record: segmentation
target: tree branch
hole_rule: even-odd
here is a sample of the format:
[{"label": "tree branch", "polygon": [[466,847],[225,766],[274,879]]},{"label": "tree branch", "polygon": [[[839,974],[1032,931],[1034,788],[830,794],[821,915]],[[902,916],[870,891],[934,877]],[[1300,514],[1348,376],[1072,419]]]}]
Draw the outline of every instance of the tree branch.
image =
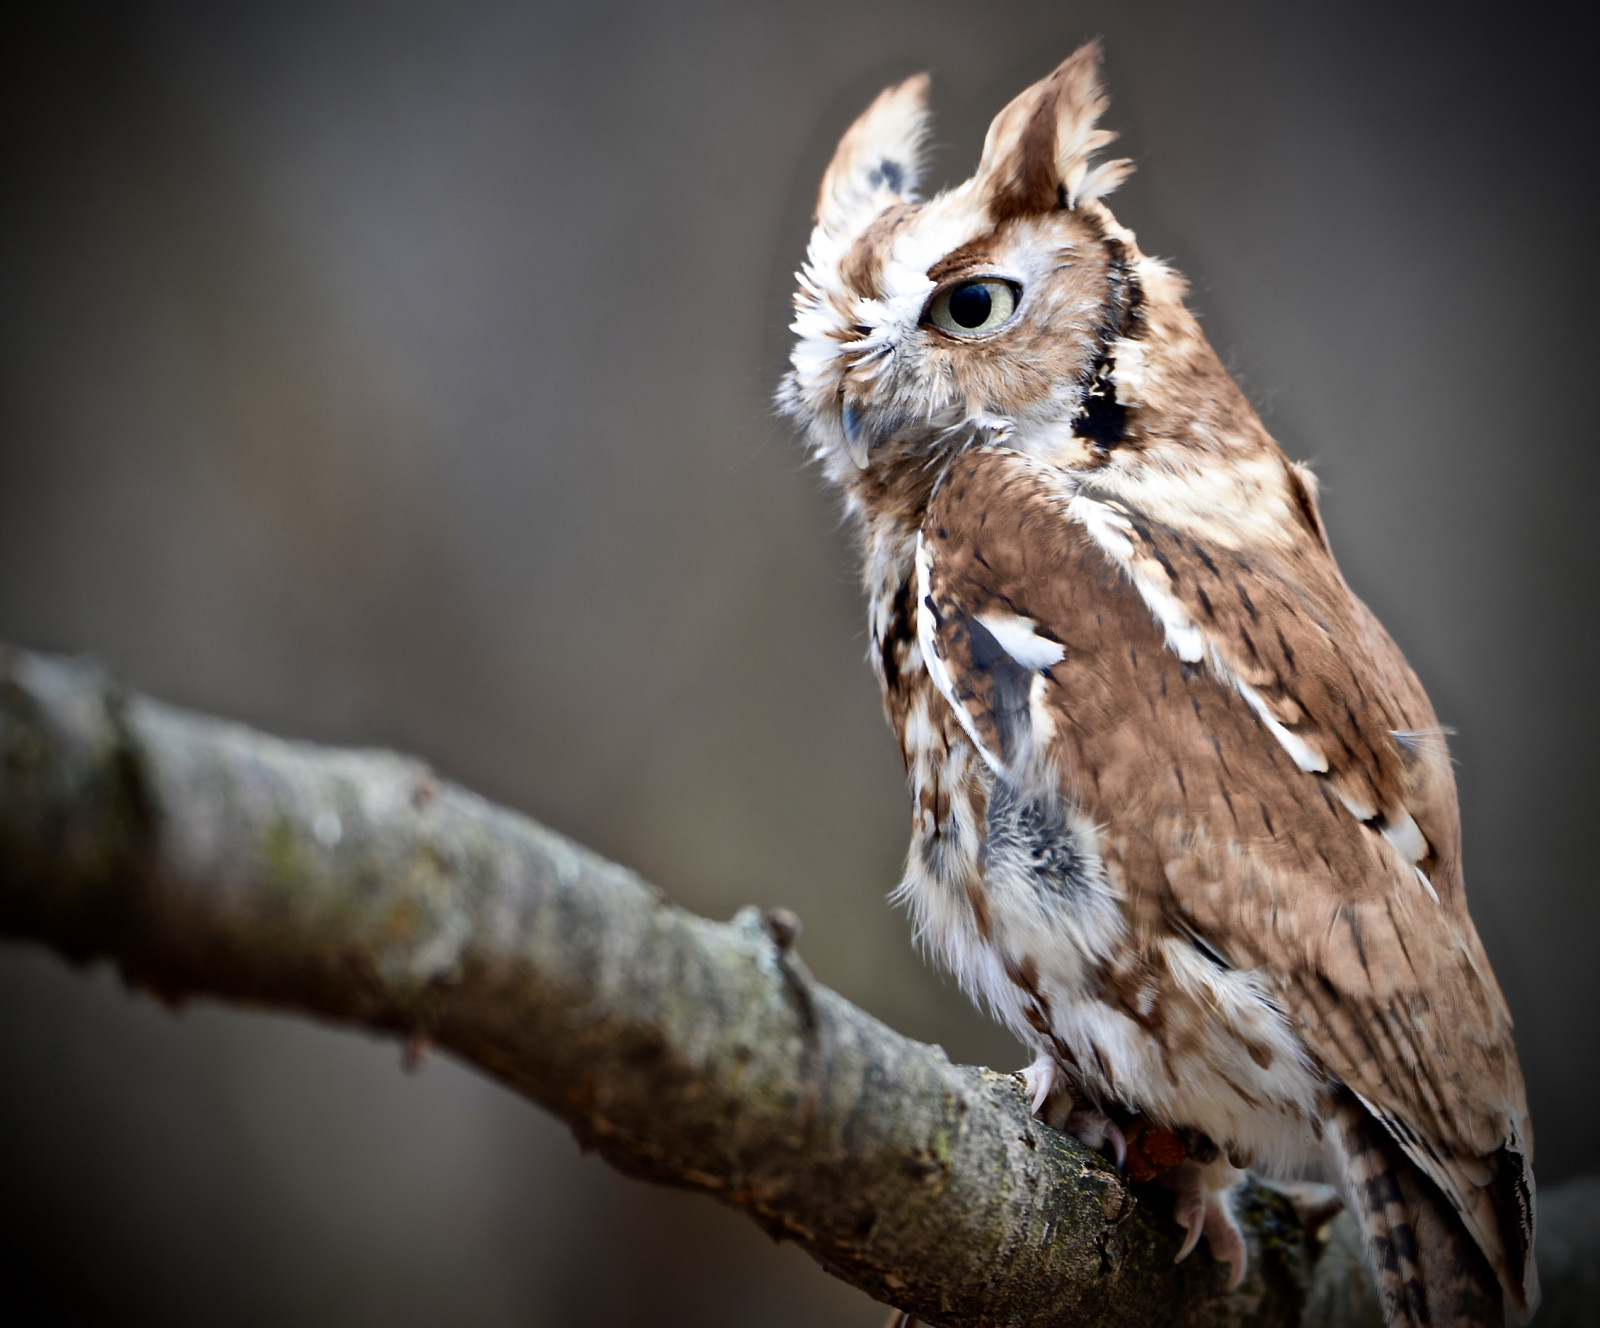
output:
[{"label": "tree branch", "polygon": [[794,919],[747,910],[725,925],[677,909],[639,878],[535,823],[438,779],[414,759],[286,742],[131,694],[93,665],[0,649],[0,932],[45,942],[73,960],[111,959],[129,983],[171,1001],[209,995],[429,1039],[560,1115],[582,1141],[627,1174],[715,1194],[869,1294],[941,1325],[1300,1325],[1309,1298],[1321,1323],[1355,1324],[1373,1312],[1369,1293],[1349,1292],[1353,1243],[1336,1222],[1331,1254],[1317,1261],[1293,1203],[1257,1184],[1243,1193],[1252,1271],[1234,1294],[1204,1250],[1174,1266],[1178,1238],[1165,1190],[1130,1186],[1102,1160],[1032,1118],[1016,1077],[951,1064],[941,1049],[907,1040],[813,980],[791,947]]}]

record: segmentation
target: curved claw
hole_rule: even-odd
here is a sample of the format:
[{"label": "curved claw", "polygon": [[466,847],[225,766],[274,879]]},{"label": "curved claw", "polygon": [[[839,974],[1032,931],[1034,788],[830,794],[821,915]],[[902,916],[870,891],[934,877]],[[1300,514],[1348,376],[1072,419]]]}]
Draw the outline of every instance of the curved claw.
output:
[{"label": "curved claw", "polygon": [[1174,1218],[1185,1230],[1185,1236],[1174,1262],[1181,1261],[1191,1253],[1204,1233],[1214,1260],[1229,1265],[1227,1289],[1231,1291],[1240,1285],[1247,1269],[1248,1255],[1242,1232],[1231,1210],[1228,1196],[1244,1174],[1223,1161],[1205,1166],[1188,1161],[1161,1178],[1174,1192]]},{"label": "curved claw", "polygon": [[1185,1237],[1174,1259],[1175,1263],[1183,1261],[1195,1248],[1205,1228],[1206,1211],[1207,1207],[1204,1188],[1183,1186],[1177,1191],[1174,1204],[1174,1218],[1185,1230]]},{"label": "curved claw", "polygon": [[1227,1205],[1227,1192],[1216,1192],[1208,1206],[1204,1228],[1213,1259],[1229,1266],[1229,1276],[1226,1283],[1226,1290],[1233,1291],[1240,1285],[1247,1269],[1248,1255],[1242,1232]]},{"label": "curved claw", "polygon": [[1057,1071],[1056,1063],[1053,1057],[1042,1053],[1020,1073],[1030,1098],[1033,1115],[1039,1115],[1054,1091]]},{"label": "curved claw", "polygon": [[1121,1129],[1115,1122],[1108,1119],[1105,1132],[1106,1138],[1112,1145],[1115,1160],[1118,1170],[1125,1170],[1127,1157],[1127,1143],[1125,1135]]},{"label": "curved claw", "polygon": [[1064,1131],[1074,1137],[1087,1148],[1099,1152],[1110,1142],[1119,1168],[1125,1165],[1127,1154],[1127,1140],[1122,1130],[1106,1113],[1098,1108],[1086,1106],[1074,1109],[1063,1124]]}]

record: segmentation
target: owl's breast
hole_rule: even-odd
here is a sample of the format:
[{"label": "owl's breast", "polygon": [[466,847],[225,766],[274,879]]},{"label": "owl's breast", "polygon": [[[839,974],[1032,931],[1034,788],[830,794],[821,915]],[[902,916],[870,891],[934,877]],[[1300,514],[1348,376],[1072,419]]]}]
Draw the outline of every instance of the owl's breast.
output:
[{"label": "owl's breast", "polygon": [[993,770],[930,674],[915,632],[915,580],[906,578],[872,598],[873,660],[888,717],[900,744],[912,800],[911,843],[897,901],[906,904],[920,942],[1027,1045],[1054,1056],[1080,1095],[1150,1113],[1166,1124],[1196,1127],[1236,1153],[1292,1167],[1315,1147],[1314,1121],[1320,1084],[1264,985],[1131,902],[1104,833],[1067,795],[1060,775],[1050,763],[1010,774]]}]

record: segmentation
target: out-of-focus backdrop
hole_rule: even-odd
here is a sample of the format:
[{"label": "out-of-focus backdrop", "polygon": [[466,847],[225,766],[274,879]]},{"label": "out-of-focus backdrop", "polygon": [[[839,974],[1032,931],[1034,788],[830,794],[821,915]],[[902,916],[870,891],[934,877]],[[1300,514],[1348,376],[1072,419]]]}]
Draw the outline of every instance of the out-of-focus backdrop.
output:
[{"label": "out-of-focus backdrop", "polygon": [[[1345,572],[1400,639],[1456,734],[1472,908],[1516,1015],[1545,1184],[1599,1167],[1595,853],[1597,462],[1592,70],[1567,18],[1553,9],[1337,5],[809,0],[803,4],[520,3],[65,3],[8,19],[0,75],[0,639],[52,651],[93,651],[144,690],[293,736],[397,747],[635,867],[687,906],[720,917],[751,901],[799,911],[806,959],[823,979],[899,1028],[970,1060],[1019,1065],[1023,1053],[922,965],[889,905],[908,826],[900,770],[866,663],[863,609],[835,505],[768,403],[786,352],[787,303],[817,179],[840,131],[883,84],[925,67],[935,73],[939,180],[965,177],[993,111],[1090,35],[1105,37],[1114,126],[1141,169],[1112,202],[1146,246],[1189,273],[1208,332],[1291,454],[1314,461]],[[877,1325],[883,1311],[710,1201],[620,1180],[533,1107],[444,1059],[406,1075],[393,1044],[211,1005],[172,1012],[23,945],[0,945],[0,1323],[35,1325]]]}]

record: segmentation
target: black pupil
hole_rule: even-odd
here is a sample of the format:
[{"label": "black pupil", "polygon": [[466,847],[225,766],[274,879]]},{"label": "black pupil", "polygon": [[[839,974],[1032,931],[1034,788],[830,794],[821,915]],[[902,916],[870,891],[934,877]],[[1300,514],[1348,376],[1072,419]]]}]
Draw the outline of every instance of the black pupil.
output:
[{"label": "black pupil", "polygon": [[960,286],[950,294],[948,307],[951,318],[959,326],[969,329],[979,327],[989,318],[993,303],[991,295],[984,284],[974,282]]}]

